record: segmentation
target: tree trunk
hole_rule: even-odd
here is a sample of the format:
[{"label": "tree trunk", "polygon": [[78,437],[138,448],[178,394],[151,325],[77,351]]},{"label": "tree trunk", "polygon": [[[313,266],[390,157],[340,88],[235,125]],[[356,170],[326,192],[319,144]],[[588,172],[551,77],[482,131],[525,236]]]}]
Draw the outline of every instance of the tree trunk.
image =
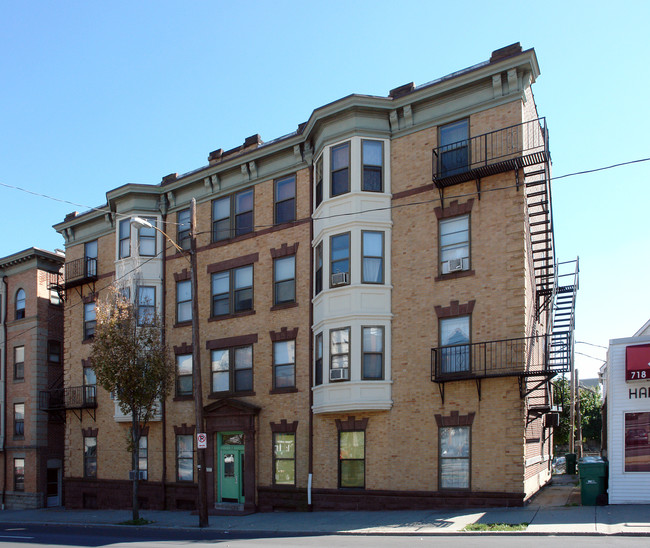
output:
[{"label": "tree trunk", "polygon": [[132,441],[133,445],[132,458],[132,468],[135,472],[133,481],[132,498],[132,519],[136,522],[139,518],[139,502],[138,498],[139,482],[139,449],[140,431],[138,422],[135,411],[136,410],[132,410]]}]

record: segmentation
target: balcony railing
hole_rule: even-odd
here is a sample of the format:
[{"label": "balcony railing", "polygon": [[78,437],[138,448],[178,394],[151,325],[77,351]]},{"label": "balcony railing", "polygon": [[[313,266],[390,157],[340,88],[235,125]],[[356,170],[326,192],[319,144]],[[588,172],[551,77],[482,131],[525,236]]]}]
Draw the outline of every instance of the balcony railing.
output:
[{"label": "balcony railing", "polygon": [[482,177],[542,163],[549,159],[548,142],[548,134],[544,117],[480,135],[433,149],[432,166],[432,179],[439,188]]},{"label": "balcony railing", "polygon": [[568,370],[570,350],[570,340],[568,335],[562,338],[554,336],[552,340],[550,335],[538,335],[529,337],[438,347],[431,350],[431,369],[432,381],[437,382],[475,378],[511,376],[528,376],[561,373]]},{"label": "balcony railing", "polygon": [[73,260],[65,263],[65,284],[66,288],[72,287],[90,281],[95,281],[97,278],[97,258],[88,257],[84,257],[79,259]]},{"label": "balcony railing", "polygon": [[39,406],[41,410],[48,411],[54,411],[72,409],[84,409],[97,407],[96,396],[96,386],[91,385],[79,386],[55,389],[47,391],[41,391],[39,395]]}]

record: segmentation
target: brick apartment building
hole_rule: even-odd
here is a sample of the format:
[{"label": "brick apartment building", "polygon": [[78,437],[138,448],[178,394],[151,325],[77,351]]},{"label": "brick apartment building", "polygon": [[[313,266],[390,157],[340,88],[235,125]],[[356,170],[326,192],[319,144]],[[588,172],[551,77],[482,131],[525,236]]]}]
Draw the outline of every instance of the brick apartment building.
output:
[{"label": "brick apartment building", "polygon": [[39,404],[39,393],[61,386],[63,377],[63,304],[58,293],[49,288],[60,284],[65,255],[35,248],[31,248],[0,259],[0,448],[2,509],[32,508],[61,505],[62,496],[64,429],[64,414],[45,413]]},{"label": "brick apartment building", "polygon": [[[140,463],[148,478],[139,487],[144,507],[175,509],[196,507],[196,432],[207,432],[207,492],[210,505],[231,504],[248,511],[290,508],[340,509],[522,504],[550,479],[553,415],[549,380],[571,366],[573,311],[576,283],[560,284],[554,251],[548,137],[545,120],[539,117],[530,87],[540,74],[535,53],[516,44],[494,52],[489,60],[421,86],[403,85],[384,97],[351,95],[317,109],[293,134],[265,143],[255,134],[234,150],[210,152],[207,165],[182,176],[168,175],[157,185],[129,184],[108,191],[106,206],[83,214],[72,213],[54,227],[66,240],[65,390],[66,426],[65,498],[68,507],[130,506],[129,471],[132,463],[123,442],[130,425],[108,393],[96,387],[89,357],[95,323],[94,303],[111,283],[121,288],[144,310],[154,305],[165,317],[164,337],[177,363],[176,387],[147,431]],[[132,217],[143,217],[185,248],[189,248],[189,203],[196,198],[199,329],[205,424],[196,428],[192,393],[191,281],[187,256],[177,251],[158,230],[133,226]]]}]

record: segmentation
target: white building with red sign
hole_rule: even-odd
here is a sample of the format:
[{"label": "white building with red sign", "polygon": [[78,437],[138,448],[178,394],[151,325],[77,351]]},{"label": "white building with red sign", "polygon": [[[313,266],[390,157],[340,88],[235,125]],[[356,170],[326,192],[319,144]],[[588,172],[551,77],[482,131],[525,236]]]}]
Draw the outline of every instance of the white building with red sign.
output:
[{"label": "white building with red sign", "polygon": [[609,485],[608,492],[610,504],[650,503],[650,320],[633,337],[610,340],[604,379],[605,398],[607,409],[607,450],[609,462]]}]

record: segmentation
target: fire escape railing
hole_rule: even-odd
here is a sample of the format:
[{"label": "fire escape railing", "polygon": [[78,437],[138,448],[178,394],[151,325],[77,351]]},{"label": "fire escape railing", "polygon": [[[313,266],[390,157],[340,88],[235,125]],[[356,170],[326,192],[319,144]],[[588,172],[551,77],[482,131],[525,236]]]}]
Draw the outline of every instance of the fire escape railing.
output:
[{"label": "fire escape railing", "polygon": [[475,178],[538,164],[548,160],[548,143],[545,118],[538,118],[460,141],[435,148],[432,155],[432,178],[435,184],[440,187],[447,186]]},{"label": "fire escape railing", "polygon": [[66,287],[74,286],[87,281],[97,279],[97,259],[92,257],[84,257],[79,259],[73,260],[65,263],[65,283]]},{"label": "fire escape railing", "polygon": [[70,409],[88,409],[97,407],[96,394],[96,385],[87,385],[85,386],[78,386],[42,391],[39,394],[39,408],[44,411],[60,411]]},{"label": "fire escape railing", "polygon": [[551,376],[565,371],[568,366],[570,354],[570,339],[568,335],[563,339],[555,338],[551,347],[551,336],[544,334],[539,334],[534,336],[474,343],[444,346],[433,348],[431,352],[431,377],[434,382],[480,378],[511,376]]}]

